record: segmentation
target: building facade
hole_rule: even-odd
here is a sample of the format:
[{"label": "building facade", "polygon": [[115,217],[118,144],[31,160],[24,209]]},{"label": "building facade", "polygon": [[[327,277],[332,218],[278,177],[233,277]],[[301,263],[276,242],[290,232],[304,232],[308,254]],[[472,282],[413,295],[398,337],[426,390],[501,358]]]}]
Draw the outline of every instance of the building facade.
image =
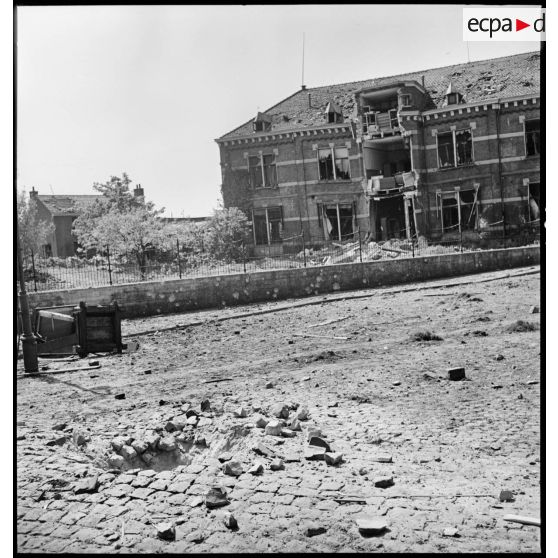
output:
[{"label": "building facade", "polygon": [[540,127],[540,52],[530,53],[351,83],[300,90],[243,125],[217,139],[220,151],[223,201],[226,207],[237,206],[247,213],[252,223],[252,239],[256,251],[283,251],[286,239],[303,233],[309,243],[352,240],[359,234],[370,241],[423,236],[429,239],[446,240],[464,237],[472,241],[538,229],[542,217],[540,173],[541,132]]}]

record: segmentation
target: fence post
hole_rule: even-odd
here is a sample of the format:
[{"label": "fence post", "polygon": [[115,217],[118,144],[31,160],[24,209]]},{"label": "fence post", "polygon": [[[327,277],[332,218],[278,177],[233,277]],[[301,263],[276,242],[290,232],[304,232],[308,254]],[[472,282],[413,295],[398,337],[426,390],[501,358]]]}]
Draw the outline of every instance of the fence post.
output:
[{"label": "fence post", "polygon": [[361,235],[361,231],[360,226],[358,226],[358,230],[359,248],[359,253],[360,263],[362,263],[362,246]]},{"label": "fence post", "polygon": [[36,271],[35,266],[34,253],[32,249],[31,252],[31,257],[32,267],[34,286],[34,291],[37,292],[37,288]]},{"label": "fence post", "polygon": [[414,238],[415,237],[411,237],[412,254],[413,259],[415,256]]},{"label": "fence post", "polygon": [[463,243],[462,230],[460,227],[460,251],[462,254],[463,250]]},{"label": "fence post", "polygon": [[305,244],[305,239],[304,230],[302,229],[301,228],[302,247],[303,251],[303,255],[304,267],[307,267],[306,253]]},{"label": "fence post", "polygon": [[242,241],[242,245],[243,263],[243,268],[245,274],[246,272],[246,247],[244,241]]},{"label": "fence post", "polygon": [[109,280],[109,284],[112,285],[112,271],[111,267],[110,256],[109,245],[107,245],[107,256],[108,266]]},{"label": "fence post", "polygon": [[180,255],[180,247],[179,240],[177,237],[176,241],[177,247],[177,257],[178,263],[179,277],[181,280],[182,276],[181,268]]}]

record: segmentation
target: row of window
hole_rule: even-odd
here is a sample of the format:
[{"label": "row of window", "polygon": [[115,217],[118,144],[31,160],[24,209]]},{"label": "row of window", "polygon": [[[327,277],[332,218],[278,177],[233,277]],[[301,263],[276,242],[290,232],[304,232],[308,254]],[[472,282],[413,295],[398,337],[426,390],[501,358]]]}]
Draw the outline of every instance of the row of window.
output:
[{"label": "row of window", "polygon": [[[472,137],[471,129],[464,129],[440,133],[437,134],[437,142],[438,168],[450,168],[469,164],[473,162]],[[539,155],[541,151],[540,120],[525,120],[525,152],[526,156],[532,156]]]},{"label": "row of window", "polygon": [[[318,149],[318,171],[320,180],[346,180],[350,179],[350,170],[349,151],[347,147],[329,147]],[[277,178],[276,159],[274,154],[262,154],[248,157],[249,177],[250,188],[254,189],[261,188],[273,188],[278,186]]]}]

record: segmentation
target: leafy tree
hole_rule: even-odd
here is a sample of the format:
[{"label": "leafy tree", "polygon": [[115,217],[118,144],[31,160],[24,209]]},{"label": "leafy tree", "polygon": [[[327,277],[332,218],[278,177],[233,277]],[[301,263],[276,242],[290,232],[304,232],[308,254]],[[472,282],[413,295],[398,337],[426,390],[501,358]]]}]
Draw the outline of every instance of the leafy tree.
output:
[{"label": "leafy tree", "polygon": [[22,250],[24,256],[30,255],[31,253],[38,254],[44,245],[48,243],[49,236],[54,233],[54,227],[53,223],[39,218],[36,200],[27,196],[24,191],[17,191],[17,227]]},{"label": "leafy tree", "polygon": [[242,259],[244,255],[244,245],[247,241],[249,232],[248,220],[245,214],[239,209],[235,207],[215,211],[207,227],[207,249],[215,259],[229,261],[238,261]]},{"label": "leafy tree", "polygon": [[83,209],[73,225],[73,230],[83,248],[105,252],[108,245],[111,255],[119,257],[130,255],[136,259],[143,278],[147,267],[147,258],[149,252],[165,245],[165,235],[163,225],[159,218],[164,209],[156,209],[154,204],[134,195],[130,190],[131,179],[124,172],[121,177],[112,176],[106,183],[94,183],[93,188],[103,196]]}]

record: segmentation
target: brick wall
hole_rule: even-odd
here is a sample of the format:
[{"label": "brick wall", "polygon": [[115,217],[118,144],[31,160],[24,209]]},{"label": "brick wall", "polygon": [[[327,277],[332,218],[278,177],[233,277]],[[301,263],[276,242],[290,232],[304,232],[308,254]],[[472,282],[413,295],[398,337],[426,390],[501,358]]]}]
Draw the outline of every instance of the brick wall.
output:
[{"label": "brick wall", "polygon": [[75,304],[83,301],[91,305],[105,305],[118,301],[126,318],[188,311],[315,295],[446,277],[539,264],[540,260],[540,247],[522,247],[396,260],[326,266],[314,268],[265,271],[247,274],[128,284],[108,287],[29,293],[30,307]]}]

